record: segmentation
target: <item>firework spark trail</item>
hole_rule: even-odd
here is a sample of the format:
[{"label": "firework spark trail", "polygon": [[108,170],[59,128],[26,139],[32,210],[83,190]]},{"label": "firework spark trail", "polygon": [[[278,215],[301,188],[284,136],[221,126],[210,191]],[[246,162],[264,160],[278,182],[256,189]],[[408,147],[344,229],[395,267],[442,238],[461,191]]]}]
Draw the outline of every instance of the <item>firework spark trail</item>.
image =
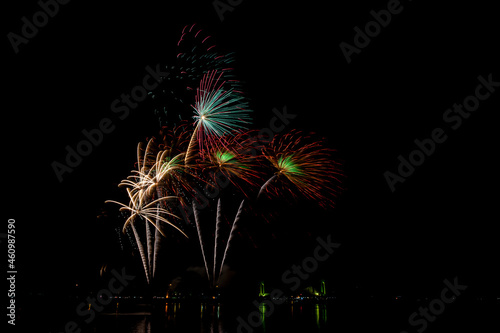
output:
[{"label": "firework spark trail", "polygon": [[197,207],[197,205],[195,201],[194,200],[192,204],[195,220],[195,222],[199,239],[202,254],[208,279],[210,282],[211,278],[207,260],[206,258],[205,245],[204,240],[203,242],[202,232],[200,224],[200,220],[199,211]]},{"label": "firework spark trail", "polygon": [[258,199],[260,196],[267,187],[276,179],[278,175],[276,174],[273,175],[273,176],[266,181],[260,189],[258,194],[257,197]]},{"label": "firework spark trail", "polygon": [[[147,248],[148,269],[149,276],[151,277],[152,275],[152,261],[153,257],[152,241],[152,237],[149,223],[145,223],[146,240]],[[156,229],[157,231],[158,229],[158,225]]]},{"label": "firework spark trail", "polygon": [[197,150],[199,145],[198,141],[198,137],[197,133],[199,130],[200,123],[198,123],[195,128],[191,137],[185,157],[184,163],[187,167],[193,164],[194,160],[196,157],[198,150]]},{"label": "firework spark trail", "polygon": [[143,245],[141,241],[138,233],[133,223],[132,222],[131,227],[132,229],[136,240],[143,265],[146,276],[147,281],[148,285],[150,282],[150,278],[148,266],[147,259],[145,254]]},{"label": "firework spark trail", "polygon": [[217,274],[218,262],[217,264],[218,247],[220,240],[221,235],[220,235],[222,223],[222,210],[221,201],[219,197],[217,207],[216,228],[215,232],[214,249],[213,273],[213,281],[214,285],[215,285],[218,278]]},{"label": "firework spark trail", "polygon": [[[160,231],[162,227],[159,222],[161,221],[157,218],[156,219],[156,223],[158,228],[155,230],[154,243],[153,253],[152,274],[152,278],[155,278],[158,265],[159,252],[161,247],[162,238],[163,238],[162,232],[160,232]],[[156,194],[160,197],[162,197],[161,192],[158,188],[158,193]],[[157,209],[159,215],[159,206],[158,204]]]},{"label": "firework spark trail", "polygon": [[[156,218],[156,221],[157,229],[155,229],[154,244],[153,253],[152,274],[152,278],[154,279],[156,275],[157,264],[158,260],[159,252],[161,244],[161,239],[162,235],[158,229],[161,229],[161,225],[158,223],[160,222],[158,218]],[[160,188],[157,188],[157,195],[158,197],[162,197],[162,192],[161,194]],[[157,216],[160,213],[158,208],[160,208],[158,203],[157,208]]]},{"label": "firework spark trail", "polygon": [[[152,267],[153,265],[152,272],[152,278],[155,278],[156,274],[157,265],[160,247],[161,247],[161,237],[162,237],[160,232],[157,228],[155,231],[154,241],[153,256],[153,260]],[[159,223],[158,218],[155,222]],[[162,227],[158,225],[159,229],[160,228]]]},{"label": "firework spark trail", "polygon": [[221,263],[219,275],[219,278],[222,274],[223,267],[225,262],[228,251],[230,247],[233,242],[233,238],[236,237],[237,230],[239,222],[240,219],[243,211],[243,207],[246,200],[242,200],[237,213],[231,229],[229,237],[227,241],[226,247],[224,253]]}]

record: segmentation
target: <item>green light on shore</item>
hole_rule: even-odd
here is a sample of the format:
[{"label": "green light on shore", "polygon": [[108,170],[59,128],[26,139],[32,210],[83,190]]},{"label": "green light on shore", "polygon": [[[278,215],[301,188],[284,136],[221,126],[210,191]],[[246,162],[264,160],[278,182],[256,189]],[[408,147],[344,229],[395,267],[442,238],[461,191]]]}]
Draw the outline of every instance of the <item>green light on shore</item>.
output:
[{"label": "green light on shore", "polygon": [[260,282],[259,297],[264,297],[269,295],[269,293],[265,293],[265,291],[264,282]]}]

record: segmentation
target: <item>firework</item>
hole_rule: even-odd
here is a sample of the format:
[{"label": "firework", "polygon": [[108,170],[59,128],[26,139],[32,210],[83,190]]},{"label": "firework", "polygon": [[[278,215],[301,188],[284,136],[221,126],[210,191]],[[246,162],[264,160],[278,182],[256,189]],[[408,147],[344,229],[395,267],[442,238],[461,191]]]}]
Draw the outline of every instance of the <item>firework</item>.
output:
[{"label": "firework", "polygon": [[[195,24],[184,26],[177,47],[177,53],[175,65],[170,64],[165,66],[170,74],[151,95],[154,105],[154,112],[158,117],[160,124],[166,124],[175,123],[180,120],[186,119],[191,111],[189,101],[193,101],[196,88],[204,75],[211,71],[216,71],[222,74],[224,83],[224,90],[232,89],[236,93],[242,93],[242,82],[236,78],[234,65],[235,59],[234,53],[222,53],[217,50],[213,37],[205,33],[205,31]],[[175,110],[175,112],[170,112],[170,110]]]},{"label": "firework", "polygon": [[[187,132],[181,131],[186,126],[178,126],[172,131],[166,131],[163,134],[163,143],[156,145],[154,137],[149,140],[145,148],[142,142],[138,144],[137,151],[137,170],[133,170],[131,175],[122,181],[118,186],[131,188],[133,194],[139,194],[140,202],[146,202],[152,199],[156,194],[159,198],[163,192],[173,193],[184,204],[183,196],[181,195],[192,191],[188,177],[192,176],[184,164],[185,154],[182,149],[187,141],[185,133]],[[175,138],[176,133],[181,137]]]},{"label": "firework", "polygon": [[142,242],[140,241],[140,237],[133,223],[132,222],[131,227],[132,229],[136,240],[141,258],[147,281],[148,285],[150,282],[150,278],[148,264],[147,259]]},{"label": "firework", "polygon": [[[129,199],[128,205],[112,200],[105,201],[109,203],[114,203],[121,206],[120,211],[128,211],[130,214],[123,227],[124,232],[129,224],[132,228],[140,251],[148,282],[149,283],[156,270],[156,261],[158,257],[158,249],[160,245],[160,236],[166,237],[160,226],[160,222],[165,223],[187,236],[179,227],[170,221],[167,217],[180,218],[171,212],[165,203],[179,197],[164,194],[163,188],[175,181],[181,183],[180,171],[183,165],[183,153],[172,156],[170,155],[177,152],[173,144],[168,147],[162,146],[167,149],[155,152],[158,148],[152,139],[144,146],[142,142],[137,145],[137,169],[133,170],[133,174],[121,182],[119,186],[125,186]],[[137,219],[145,222],[146,247],[147,255],[144,251],[144,247],[134,224]],[[153,237],[150,225],[155,226],[155,232]]]},{"label": "firework", "polygon": [[177,230],[187,238],[188,236],[181,229],[164,217],[164,215],[173,217],[180,219],[179,217],[164,209],[156,206],[158,203],[166,200],[177,199],[177,197],[173,196],[162,197],[145,204],[139,199],[140,195],[133,195],[130,189],[127,189],[130,201],[128,205],[114,200],[107,200],[106,203],[114,203],[121,206],[120,211],[126,211],[130,212],[130,215],[123,225],[123,232],[128,225],[134,223],[137,218],[141,219],[152,224],[164,237],[165,235],[163,232],[154,221],[158,220],[171,226]]},{"label": "firework", "polygon": [[224,82],[221,82],[222,73],[215,71],[207,73],[202,79],[195,100],[195,105],[193,106],[195,123],[200,125],[201,133],[205,134],[209,136],[221,137],[238,129],[245,129],[251,121],[244,96],[233,91],[233,89],[226,90],[223,88]]},{"label": "firework", "polygon": [[298,196],[296,190],[307,198],[318,202],[322,207],[333,206],[338,193],[341,173],[339,169],[339,164],[332,159],[333,150],[328,149],[323,147],[321,141],[315,141],[311,143],[304,143],[309,137],[297,131],[294,131],[281,137],[277,137],[271,141],[270,145],[263,150],[264,157],[271,163],[275,170],[274,174],[261,188],[259,192],[259,196],[266,192],[277,195],[282,189],[296,197]]},{"label": "firework", "polygon": [[[128,204],[110,200],[105,202],[120,204],[120,211],[129,213],[122,230],[130,226],[134,234],[148,282],[155,277],[162,236],[171,227],[187,236],[183,229],[187,226],[174,223],[176,209],[188,209],[192,207],[196,231],[208,280],[215,286],[222,273],[224,265],[235,242],[243,220],[243,215],[253,211],[251,206],[257,203],[254,197],[283,198],[295,198],[303,197],[317,202],[324,207],[333,206],[340,189],[340,166],[332,157],[334,151],[323,147],[323,141],[312,141],[309,136],[297,131],[281,136],[277,136],[265,147],[261,146],[257,137],[246,130],[251,123],[249,104],[241,89],[241,81],[235,79],[233,64],[234,58],[232,54],[217,53],[213,38],[193,24],[185,27],[178,42],[177,66],[165,66],[170,74],[152,96],[155,102],[155,113],[160,117],[160,124],[166,120],[167,108],[174,107],[176,116],[181,120],[181,125],[162,129],[160,138],[138,144],[136,168],[119,186],[127,188]],[[232,183],[231,190],[237,189],[244,197],[240,204],[230,228],[222,228],[225,217],[222,200],[218,199],[216,209],[214,239],[209,239],[205,227],[207,222],[201,220],[208,214],[200,214],[202,199],[208,206],[210,202],[194,185],[210,185],[221,189]],[[145,223],[145,239],[141,241],[137,228],[137,222]],[[206,258],[213,244],[213,261]],[[188,122],[181,119],[191,113],[192,117]],[[172,104],[166,102],[166,96],[173,100]]]},{"label": "firework", "polygon": [[260,169],[259,162],[255,155],[256,139],[247,133],[239,133],[234,136],[232,136],[225,140],[216,143],[204,151],[202,161],[200,165],[203,172],[212,184],[219,184],[217,177],[224,177],[239,189],[243,194],[247,195],[248,190],[256,187],[261,181],[263,175]]},{"label": "firework", "polygon": [[240,219],[242,215],[245,202],[246,201],[242,200],[239,207],[238,211],[234,220],[226,246],[223,257],[220,266],[219,278],[221,276],[223,268],[229,248],[230,248],[233,242],[233,240],[236,236]]},{"label": "firework", "polygon": [[248,105],[243,95],[236,93],[231,89],[227,90],[223,89],[224,81],[221,82],[222,73],[217,73],[217,71],[212,71],[203,76],[195,98],[195,103],[192,107],[194,111],[195,128],[186,153],[186,165],[191,163],[195,156],[197,145],[200,151],[219,140],[226,135],[232,135],[236,132],[246,129],[246,126],[251,123],[251,118],[249,114]]},{"label": "firework", "polygon": [[193,205],[192,203],[194,213],[195,221],[196,226],[202,255],[204,261],[206,272],[209,280],[210,282],[211,277],[207,259],[206,255],[206,251],[205,249],[206,245],[202,236],[202,232],[200,223],[201,223],[199,215],[199,211],[196,202],[193,201]]},{"label": "firework", "polygon": [[215,230],[214,251],[213,272],[213,282],[215,285],[217,280],[216,280],[218,264],[217,258],[218,254],[218,246],[220,242],[221,234],[220,236],[221,231],[222,219],[222,210],[221,201],[219,198],[217,206],[216,229]]},{"label": "firework", "polygon": [[214,42],[214,38],[206,33],[194,23],[193,25],[184,27],[180,38],[177,44],[178,49],[177,60],[184,80],[186,81],[188,90],[192,89],[189,83],[196,83],[206,72],[215,70],[223,73],[227,83],[237,90],[239,90],[241,83],[235,76],[233,64],[235,60],[234,53],[223,54],[217,51]]},{"label": "firework", "polygon": [[[123,232],[125,232],[126,228],[130,225],[134,233],[139,249],[143,263],[148,283],[150,282],[151,269],[153,256],[151,233],[149,223],[155,227],[158,233],[165,237],[164,232],[160,229],[159,222],[163,222],[171,226],[180,232],[187,238],[188,236],[178,227],[167,219],[165,216],[171,216],[180,219],[180,218],[165,209],[159,207],[158,203],[166,200],[175,199],[178,197],[168,196],[159,198],[146,204],[142,201],[140,193],[132,194],[131,190],[127,187],[127,192],[130,200],[128,205],[112,200],[104,201],[107,203],[114,203],[121,206],[120,211],[128,211],[130,215],[125,222],[123,228]],[[146,234],[147,256],[144,252],[142,242],[134,225],[137,219],[144,221],[146,226]]]}]

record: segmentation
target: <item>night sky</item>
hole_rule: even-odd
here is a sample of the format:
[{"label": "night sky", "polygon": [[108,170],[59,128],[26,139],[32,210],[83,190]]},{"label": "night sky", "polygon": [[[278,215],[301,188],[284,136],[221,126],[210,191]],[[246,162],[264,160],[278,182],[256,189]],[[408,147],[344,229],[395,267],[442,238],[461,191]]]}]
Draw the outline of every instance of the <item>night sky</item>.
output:
[{"label": "night sky", "polygon": [[[274,108],[284,108],[296,115],[287,128],[310,131],[327,138],[328,146],[336,149],[345,171],[344,190],[335,208],[325,211],[310,203],[292,207],[275,226],[276,239],[253,252],[259,260],[252,259],[244,249],[238,267],[278,283],[282,272],[312,253],[316,237],[329,235],[342,246],[319,270],[316,277],[329,279],[331,289],[348,294],[357,289],[369,295],[432,295],[441,289],[443,279],[459,278],[475,297],[500,297],[498,265],[499,246],[497,229],[498,147],[498,123],[493,120],[499,105],[500,87],[454,130],[443,119],[445,111],[474,93],[480,76],[500,82],[497,13],[491,4],[454,2],[440,7],[429,1],[401,2],[403,10],[348,63],[339,45],[342,41],[352,45],[356,26],[363,28],[372,18],[369,11],[385,9],[388,1],[339,1],[332,3],[276,1],[244,1],[220,21],[211,1],[154,1],[101,3],[74,1],[61,6],[59,13],[15,54],[4,36],[5,69],[3,178],[6,192],[6,218],[16,218],[19,273],[23,284],[18,287],[21,293],[65,293],[76,283],[93,284],[103,263],[112,263],[118,246],[114,225],[97,218],[105,208],[111,213],[115,207],[104,204],[106,199],[118,199],[117,185],[133,167],[136,143],[159,132],[150,101],[142,103],[122,122],[110,110],[111,102],[141,82],[147,65],[174,64],[177,40],[184,26],[195,22],[212,35],[221,51],[236,52],[236,67],[252,105],[255,129],[267,127]],[[66,145],[74,146],[83,138],[81,130],[94,128],[107,116],[117,127],[60,183],[50,165],[54,161],[64,162]],[[448,138],[402,183],[397,183],[393,193],[384,177],[386,170],[397,174],[399,154],[406,158],[416,149],[415,140],[429,139],[434,128],[442,128]],[[22,1],[4,10],[5,33],[20,32],[23,17],[40,10],[35,1]]]}]

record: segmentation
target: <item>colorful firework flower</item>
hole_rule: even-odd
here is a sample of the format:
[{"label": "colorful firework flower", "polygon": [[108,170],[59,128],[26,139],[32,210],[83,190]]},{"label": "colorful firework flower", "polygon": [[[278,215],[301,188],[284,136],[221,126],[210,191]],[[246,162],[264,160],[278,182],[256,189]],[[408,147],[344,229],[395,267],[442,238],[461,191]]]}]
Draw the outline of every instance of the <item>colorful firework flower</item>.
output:
[{"label": "colorful firework flower", "polygon": [[208,34],[196,24],[186,25],[182,31],[181,36],[177,44],[176,65],[166,65],[165,68],[170,73],[155,91],[151,93],[154,106],[154,112],[161,124],[170,124],[186,118],[190,114],[189,101],[194,99],[196,89],[204,75],[212,71],[216,71],[222,75],[224,84],[224,90],[228,90],[233,89],[233,93],[242,93],[242,82],[236,78],[234,65],[235,59],[234,53],[220,53],[214,43],[214,38]]},{"label": "colorful firework flower", "polygon": [[223,89],[224,82],[220,82],[222,74],[215,71],[207,73],[202,79],[195,98],[195,103],[193,106],[194,112],[195,128],[186,155],[186,164],[191,164],[195,156],[197,147],[200,152],[214,144],[223,137],[227,135],[232,135],[245,129],[251,122],[248,105],[244,96],[233,91],[233,89],[227,90]]},{"label": "colorful firework flower", "polygon": [[206,74],[202,79],[195,98],[195,104],[193,104],[195,124],[200,127],[200,134],[210,137],[213,136],[219,138],[236,130],[245,129],[251,122],[247,103],[243,95],[235,92],[231,89],[227,90],[223,89],[224,82],[219,81],[223,74],[213,71]]},{"label": "colorful firework flower", "polygon": [[309,143],[304,143],[310,138],[297,131],[294,131],[284,136],[273,139],[269,146],[263,150],[263,154],[276,170],[274,175],[261,187],[259,195],[266,191],[276,194],[280,191],[284,190],[296,197],[296,189],[306,197],[310,199],[318,201],[322,207],[333,206],[338,193],[340,189],[340,182],[339,177],[341,176],[340,167],[332,158],[332,150],[322,147],[322,141],[317,141]]}]

